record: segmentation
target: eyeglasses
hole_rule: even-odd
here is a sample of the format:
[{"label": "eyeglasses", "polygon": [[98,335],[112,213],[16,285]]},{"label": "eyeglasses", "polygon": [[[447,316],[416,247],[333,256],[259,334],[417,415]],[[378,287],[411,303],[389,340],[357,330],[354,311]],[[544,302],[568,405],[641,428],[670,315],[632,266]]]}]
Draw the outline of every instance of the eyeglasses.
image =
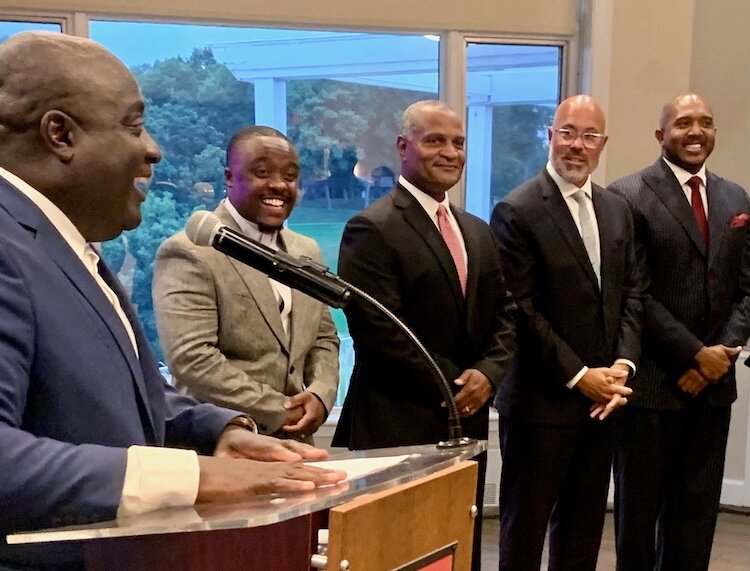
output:
[{"label": "eyeglasses", "polygon": [[605,134],[590,132],[579,133],[574,130],[566,128],[559,128],[554,131],[562,143],[570,145],[574,143],[580,135],[583,147],[590,149],[599,149],[603,144],[607,137]]}]

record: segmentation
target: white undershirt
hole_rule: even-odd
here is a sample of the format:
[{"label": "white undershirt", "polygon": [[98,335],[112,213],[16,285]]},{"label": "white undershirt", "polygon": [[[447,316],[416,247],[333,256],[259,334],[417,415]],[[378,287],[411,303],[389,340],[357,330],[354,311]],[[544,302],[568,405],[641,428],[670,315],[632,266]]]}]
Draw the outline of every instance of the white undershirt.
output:
[{"label": "white undershirt", "polygon": [[[237,210],[228,198],[224,203],[227,210],[239,227],[241,232],[250,238],[275,251],[282,249],[280,242],[281,239],[279,230],[272,232],[263,232],[259,229],[258,225],[244,218]],[[289,335],[289,330],[290,316],[292,308],[292,293],[290,287],[275,280],[268,278],[278,306],[280,307],[280,315],[283,328],[286,334]]]},{"label": "white undershirt", "polygon": [[681,186],[688,202],[692,207],[692,189],[688,186],[687,181],[694,176],[698,176],[701,180],[700,192],[703,204],[704,212],[708,221],[709,207],[707,198],[706,183],[706,174],[705,163],[697,173],[693,174],[667,160],[666,158],[662,157],[666,164],[674,174]]},{"label": "white undershirt", "polygon": [[466,270],[468,268],[466,247],[464,239],[460,228],[450,208],[450,202],[446,193],[443,201],[439,202],[430,195],[420,190],[401,175],[400,174],[398,181],[418,202],[428,215],[439,231],[439,225],[437,216],[438,206],[443,205],[447,212],[447,217],[451,226],[458,238],[462,253]]},{"label": "white undershirt", "polygon": [[[117,514],[117,518],[134,515],[166,507],[193,505],[197,497],[199,482],[199,465],[195,451],[133,445],[128,448],[124,483]],[[130,339],[137,356],[138,352],[133,329],[123,310],[117,297],[100,276],[97,268],[98,256],[69,218],[45,196],[15,175],[0,167],[0,176],[13,185],[39,208],[81,261],[116,311]]]}]

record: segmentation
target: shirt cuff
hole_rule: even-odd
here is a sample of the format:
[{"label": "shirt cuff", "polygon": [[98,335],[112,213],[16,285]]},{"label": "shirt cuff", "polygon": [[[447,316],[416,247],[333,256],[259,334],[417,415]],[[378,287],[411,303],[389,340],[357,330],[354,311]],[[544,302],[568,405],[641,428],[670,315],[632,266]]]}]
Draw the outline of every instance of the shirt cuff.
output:
[{"label": "shirt cuff", "polygon": [[586,366],[584,366],[570,381],[566,383],[566,386],[571,389],[575,387],[578,382],[585,374],[590,369]]},{"label": "shirt cuff", "polygon": [[631,371],[630,370],[629,378],[631,378],[635,375],[636,371],[636,367],[635,363],[628,359],[623,358],[619,358],[615,360],[615,364],[624,364],[628,366],[629,367]]},{"label": "shirt cuff", "polygon": [[128,450],[124,485],[117,513],[118,518],[132,516],[162,508],[193,505],[197,499],[200,475],[200,471],[197,454],[191,450],[141,446],[130,446]]}]

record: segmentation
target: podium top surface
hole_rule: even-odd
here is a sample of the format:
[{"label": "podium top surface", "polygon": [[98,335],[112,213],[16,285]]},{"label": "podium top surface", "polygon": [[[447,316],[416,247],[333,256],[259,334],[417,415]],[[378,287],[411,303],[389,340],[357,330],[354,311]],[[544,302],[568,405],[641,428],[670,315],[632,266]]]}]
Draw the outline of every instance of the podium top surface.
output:
[{"label": "podium top surface", "polygon": [[439,450],[433,445],[342,452],[331,455],[331,460],[341,460],[406,456],[401,462],[340,484],[318,488],[314,491],[302,494],[275,494],[259,496],[245,501],[207,504],[154,511],[142,515],[83,526],[73,526],[7,535],[8,544],[23,544],[138,536],[156,534],[247,528],[269,525],[312,513],[348,502],[363,494],[382,491],[432,474],[459,462],[470,459],[486,449],[486,442],[479,442],[462,448]]}]

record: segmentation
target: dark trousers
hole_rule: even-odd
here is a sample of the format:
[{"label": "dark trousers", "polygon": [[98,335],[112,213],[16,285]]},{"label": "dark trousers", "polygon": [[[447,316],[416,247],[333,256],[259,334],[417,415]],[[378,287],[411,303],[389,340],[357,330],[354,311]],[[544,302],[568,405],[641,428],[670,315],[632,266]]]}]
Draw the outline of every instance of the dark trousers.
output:
[{"label": "dark trousers", "polygon": [[500,491],[500,527],[499,570],[504,571],[537,571],[540,567],[545,535],[549,524],[550,538],[549,570],[595,571],[602,534],[612,459],[613,430],[611,421],[586,420],[578,424],[562,426],[537,424],[501,417],[500,432],[502,467]]},{"label": "dark trousers", "polygon": [[720,498],[731,407],[711,407],[702,399],[689,403],[687,408],[677,411],[660,411],[626,407],[616,424],[615,479],[616,487],[615,512],[617,571],[704,571],[708,569]]}]

